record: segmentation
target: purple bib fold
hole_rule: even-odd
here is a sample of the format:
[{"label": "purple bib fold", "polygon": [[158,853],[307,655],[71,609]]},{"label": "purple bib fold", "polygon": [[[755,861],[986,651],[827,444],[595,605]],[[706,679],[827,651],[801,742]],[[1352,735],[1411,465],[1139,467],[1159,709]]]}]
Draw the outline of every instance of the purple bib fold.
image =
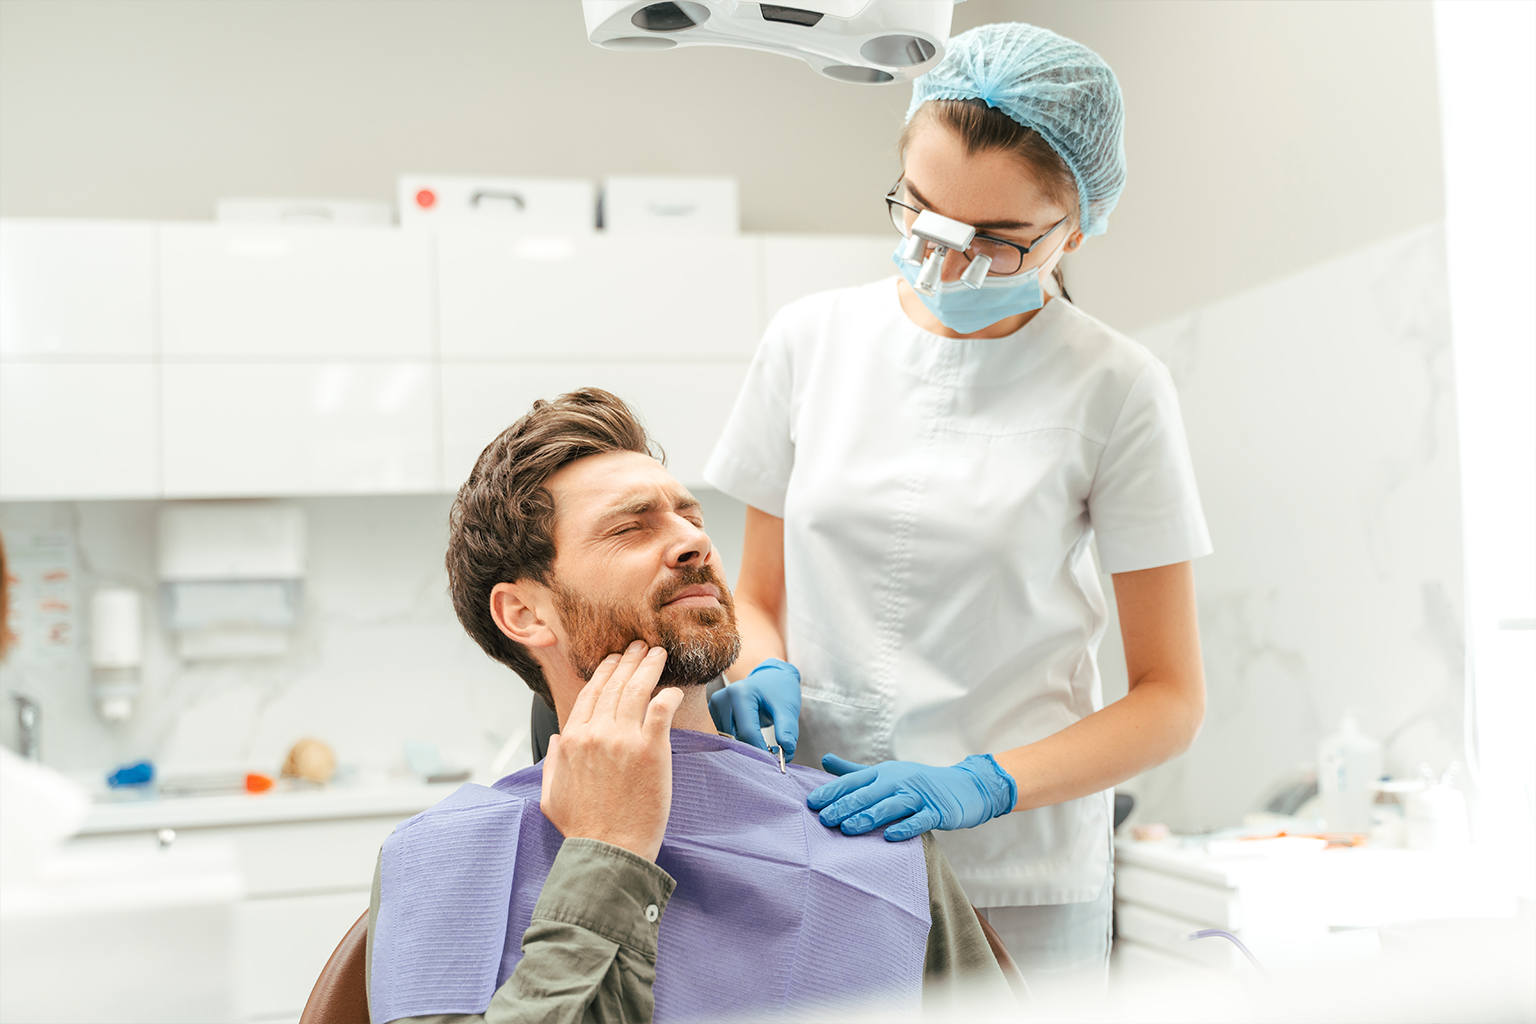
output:
[{"label": "purple bib fold", "polygon": [[[769,754],[727,738],[678,729],[672,733],[673,797],[669,823],[657,863],[678,882],[659,928],[654,1020],[661,1022],[744,1016],[765,1019],[868,998],[894,1009],[919,1006],[930,916],[925,865],[921,842],[887,843],[878,832],[853,838],[823,827],[805,804],[806,795],[829,778],[819,770],[791,765],[786,777]],[[432,808],[399,825],[383,846],[380,905],[372,942],[372,1011],[378,1021],[439,1013],[482,1013],[522,957],[521,940],[563,837],[539,811],[542,768],[537,764],[487,787],[466,785]]]}]

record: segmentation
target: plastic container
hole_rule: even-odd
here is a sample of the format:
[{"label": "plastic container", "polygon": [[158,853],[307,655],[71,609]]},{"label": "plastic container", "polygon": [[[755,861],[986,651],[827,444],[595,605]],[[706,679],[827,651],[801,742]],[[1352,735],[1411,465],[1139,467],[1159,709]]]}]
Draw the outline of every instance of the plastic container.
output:
[{"label": "plastic container", "polygon": [[1325,827],[1331,831],[1369,834],[1372,826],[1375,791],[1381,775],[1382,761],[1380,745],[1373,739],[1361,733],[1352,713],[1346,712],[1338,732],[1323,739],[1319,747],[1318,784]]}]

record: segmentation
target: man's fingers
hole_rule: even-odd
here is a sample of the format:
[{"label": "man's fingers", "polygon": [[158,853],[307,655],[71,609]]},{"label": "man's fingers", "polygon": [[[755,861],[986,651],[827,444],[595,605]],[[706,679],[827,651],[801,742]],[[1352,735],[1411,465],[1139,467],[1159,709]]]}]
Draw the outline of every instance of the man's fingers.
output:
[{"label": "man's fingers", "polygon": [[542,762],[541,791],[541,807],[548,809],[550,803],[553,780],[558,771],[557,766],[557,752],[560,738],[558,734],[554,734],[549,738],[546,755]]},{"label": "man's fingers", "polygon": [[593,719],[611,719],[616,717],[619,700],[621,693],[646,654],[648,647],[643,641],[636,640],[625,650],[607,685],[598,695],[593,710]]},{"label": "man's fingers", "polygon": [[669,736],[675,714],[685,699],[685,692],[679,687],[667,687],[650,699],[642,728],[648,739],[653,741]]},{"label": "man's fingers", "polygon": [[638,724],[645,720],[648,704],[659,680],[667,655],[665,648],[651,647],[622,688],[617,709],[618,720]]},{"label": "man's fingers", "polygon": [[591,719],[597,699],[614,673],[620,661],[621,655],[616,653],[604,658],[591,678],[578,694],[571,713],[567,720],[567,727],[573,724],[584,724]]}]

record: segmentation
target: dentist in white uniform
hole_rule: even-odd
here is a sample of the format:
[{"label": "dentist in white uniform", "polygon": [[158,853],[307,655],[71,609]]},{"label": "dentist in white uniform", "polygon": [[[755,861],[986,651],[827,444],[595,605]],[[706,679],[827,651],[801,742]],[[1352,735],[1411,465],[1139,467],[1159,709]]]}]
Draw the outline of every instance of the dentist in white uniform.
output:
[{"label": "dentist in white uniform", "polygon": [[[900,232],[926,209],[976,228],[975,243],[944,258],[942,282],[929,296],[914,288],[919,266],[901,261],[906,239],[893,236],[901,277],[811,296],[785,307],[769,326],[705,479],[750,506],[736,600],[745,644],[729,685],[711,698],[717,724],[751,743],[770,719],[787,752],[840,776],[809,797],[824,826],[906,840],[933,828],[965,887],[1036,987],[1105,977],[1110,931],[1112,787],[1188,748],[1203,718],[1204,689],[1190,561],[1211,551],[1173,385],[1166,369],[1144,348],[1070,303],[1056,265],[1104,229],[1125,182],[1120,86],[1098,55],[1049,31],[1022,24],[991,24],[955,37],[943,62],[917,81],[902,142],[903,177],[885,201]],[[1129,674],[1129,695],[1104,708],[1096,656],[1108,615],[1098,571],[1112,574]],[[959,277],[983,255],[991,272]]]}]

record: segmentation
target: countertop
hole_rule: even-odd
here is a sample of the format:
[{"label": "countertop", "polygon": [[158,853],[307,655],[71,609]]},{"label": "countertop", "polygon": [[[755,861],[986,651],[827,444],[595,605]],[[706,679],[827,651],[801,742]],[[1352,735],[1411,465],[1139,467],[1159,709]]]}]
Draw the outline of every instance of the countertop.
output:
[{"label": "countertop", "polygon": [[302,790],[275,790],[267,792],[165,797],[146,795],[137,799],[94,802],[78,835],[94,835],[174,829],[205,828],[371,817],[405,818],[430,807],[457,789],[462,783],[427,784],[413,781],[381,781]]}]

